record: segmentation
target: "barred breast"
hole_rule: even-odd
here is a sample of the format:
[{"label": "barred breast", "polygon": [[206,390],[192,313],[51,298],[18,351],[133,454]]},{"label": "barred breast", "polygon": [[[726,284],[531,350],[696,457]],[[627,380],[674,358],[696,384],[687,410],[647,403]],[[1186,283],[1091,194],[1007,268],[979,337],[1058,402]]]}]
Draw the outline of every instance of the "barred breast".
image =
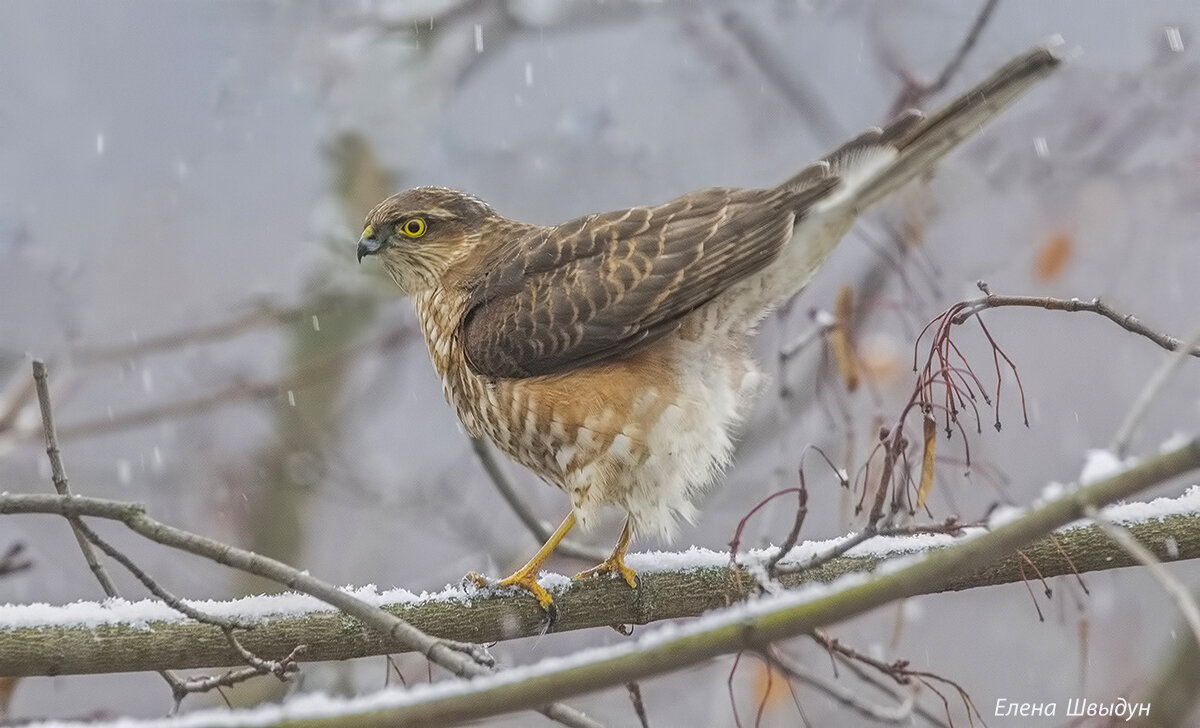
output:
[{"label": "barred breast", "polygon": [[625,509],[636,533],[652,533],[670,539],[680,519],[693,521],[697,513],[693,502],[731,460],[734,433],[762,379],[741,338],[722,332],[707,332],[702,320],[625,359],[559,374],[516,379],[486,379],[471,372],[450,328],[460,313],[433,294],[414,298],[416,311],[446,397],[471,435],[488,437],[502,452],[568,493],[578,521],[586,528],[605,505]]}]

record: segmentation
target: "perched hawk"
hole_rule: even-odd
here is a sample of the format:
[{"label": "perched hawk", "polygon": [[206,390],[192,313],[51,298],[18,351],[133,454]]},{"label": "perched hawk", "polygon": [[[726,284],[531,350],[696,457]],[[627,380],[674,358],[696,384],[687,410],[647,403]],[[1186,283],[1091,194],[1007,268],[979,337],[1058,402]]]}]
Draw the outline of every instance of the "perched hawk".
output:
[{"label": "perched hawk", "polygon": [[587,574],[612,572],[636,587],[636,575],[622,561],[632,535],[648,531],[669,535],[679,519],[695,519],[694,500],[730,462],[734,434],[763,378],[747,341],[768,310],[800,292],[863,210],[923,172],[1060,64],[1058,54],[1040,47],[1009,62],[986,80],[929,117],[910,109],[882,128],[870,129],[778,186],[764,189],[714,188],[691,192],[664,204],[591,215],[551,227],[506,220],[476,196],[443,187],[418,187],[387,198],[368,214],[357,249],[358,259],[374,254],[399,287],[411,298],[445,395],[472,436],[489,438],[499,449],[567,493],[573,509],[530,563],[499,583],[527,588],[547,610],[553,599],[536,581],[540,566],[576,522],[587,525],[603,506],[618,506],[628,517],[612,556]]}]

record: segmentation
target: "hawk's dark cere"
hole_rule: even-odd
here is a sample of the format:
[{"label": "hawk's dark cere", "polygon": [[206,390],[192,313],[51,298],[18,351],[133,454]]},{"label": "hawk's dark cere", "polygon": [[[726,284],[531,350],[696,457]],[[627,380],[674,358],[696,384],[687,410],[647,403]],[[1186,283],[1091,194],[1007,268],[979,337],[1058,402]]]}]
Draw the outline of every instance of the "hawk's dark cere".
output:
[{"label": "hawk's dark cere", "polygon": [[629,517],[612,557],[591,572],[613,571],[635,586],[635,575],[622,561],[631,536],[644,530],[670,534],[679,518],[690,520],[697,514],[692,500],[729,464],[734,434],[763,378],[748,350],[748,338],[768,310],[800,292],[861,211],[923,172],[1059,65],[1059,57],[1040,47],[1009,62],[988,79],[931,116],[905,111],[882,129],[872,128],[777,187],[762,189],[713,188],[692,192],[665,204],[591,215],[552,227],[509,221],[473,195],[438,187],[415,188],[390,197],[369,213],[358,247],[359,259],[373,254],[412,301],[445,394],[472,436],[486,436],[501,450],[568,494],[573,510],[528,565],[500,583],[524,586],[548,609],[552,598],[535,580],[543,561],[577,521],[586,525],[603,505],[620,506]]}]

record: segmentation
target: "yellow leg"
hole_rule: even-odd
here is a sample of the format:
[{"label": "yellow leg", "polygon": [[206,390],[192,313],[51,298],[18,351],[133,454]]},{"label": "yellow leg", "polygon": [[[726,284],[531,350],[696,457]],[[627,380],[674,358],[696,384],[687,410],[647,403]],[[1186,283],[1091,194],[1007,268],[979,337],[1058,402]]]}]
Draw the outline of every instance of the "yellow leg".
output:
[{"label": "yellow leg", "polygon": [[627,519],[613,552],[605,561],[593,568],[575,575],[577,579],[605,573],[611,573],[619,575],[632,588],[637,588],[637,573],[626,565],[623,559],[628,549],[632,534],[631,522]]},{"label": "yellow leg", "polygon": [[539,604],[544,610],[551,611],[553,606],[553,600],[550,594],[537,583],[537,577],[543,564],[577,522],[573,510],[566,517],[537,553],[521,568],[498,583],[499,586],[518,586],[530,592],[537,600]]}]

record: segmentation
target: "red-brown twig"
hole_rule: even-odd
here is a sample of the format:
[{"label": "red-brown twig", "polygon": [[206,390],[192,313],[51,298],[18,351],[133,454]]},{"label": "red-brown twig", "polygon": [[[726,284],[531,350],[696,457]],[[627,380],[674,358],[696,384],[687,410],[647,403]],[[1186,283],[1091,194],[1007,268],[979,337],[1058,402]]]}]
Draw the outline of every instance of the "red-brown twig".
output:
[{"label": "red-brown twig", "polygon": [[845,645],[835,638],[831,638],[818,630],[810,634],[813,639],[832,653],[836,653],[861,664],[869,666],[890,678],[900,685],[909,685],[914,679],[929,688],[942,699],[949,720],[949,706],[945,697],[932,683],[937,682],[955,689],[963,703],[970,721],[974,725],[974,717],[978,717],[982,722],[982,716],[968,692],[955,681],[931,672],[911,669],[909,660],[897,660],[889,663],[872,657]]},{"label": "red-brown twig", "polygon": [[825,694],[844,706],[871,720],[891,724],[908,724],[915,709],[915,697],[910,690],[902,700],[895,696],[899,704],[893,707],[870,703],[857,694],[852,688],[844,687],[837,682],[821,678],[808,669],[798,660],[778,648],[768,648],[763,654],[773,666],[780,670],[786,677],[809,686]]}]

